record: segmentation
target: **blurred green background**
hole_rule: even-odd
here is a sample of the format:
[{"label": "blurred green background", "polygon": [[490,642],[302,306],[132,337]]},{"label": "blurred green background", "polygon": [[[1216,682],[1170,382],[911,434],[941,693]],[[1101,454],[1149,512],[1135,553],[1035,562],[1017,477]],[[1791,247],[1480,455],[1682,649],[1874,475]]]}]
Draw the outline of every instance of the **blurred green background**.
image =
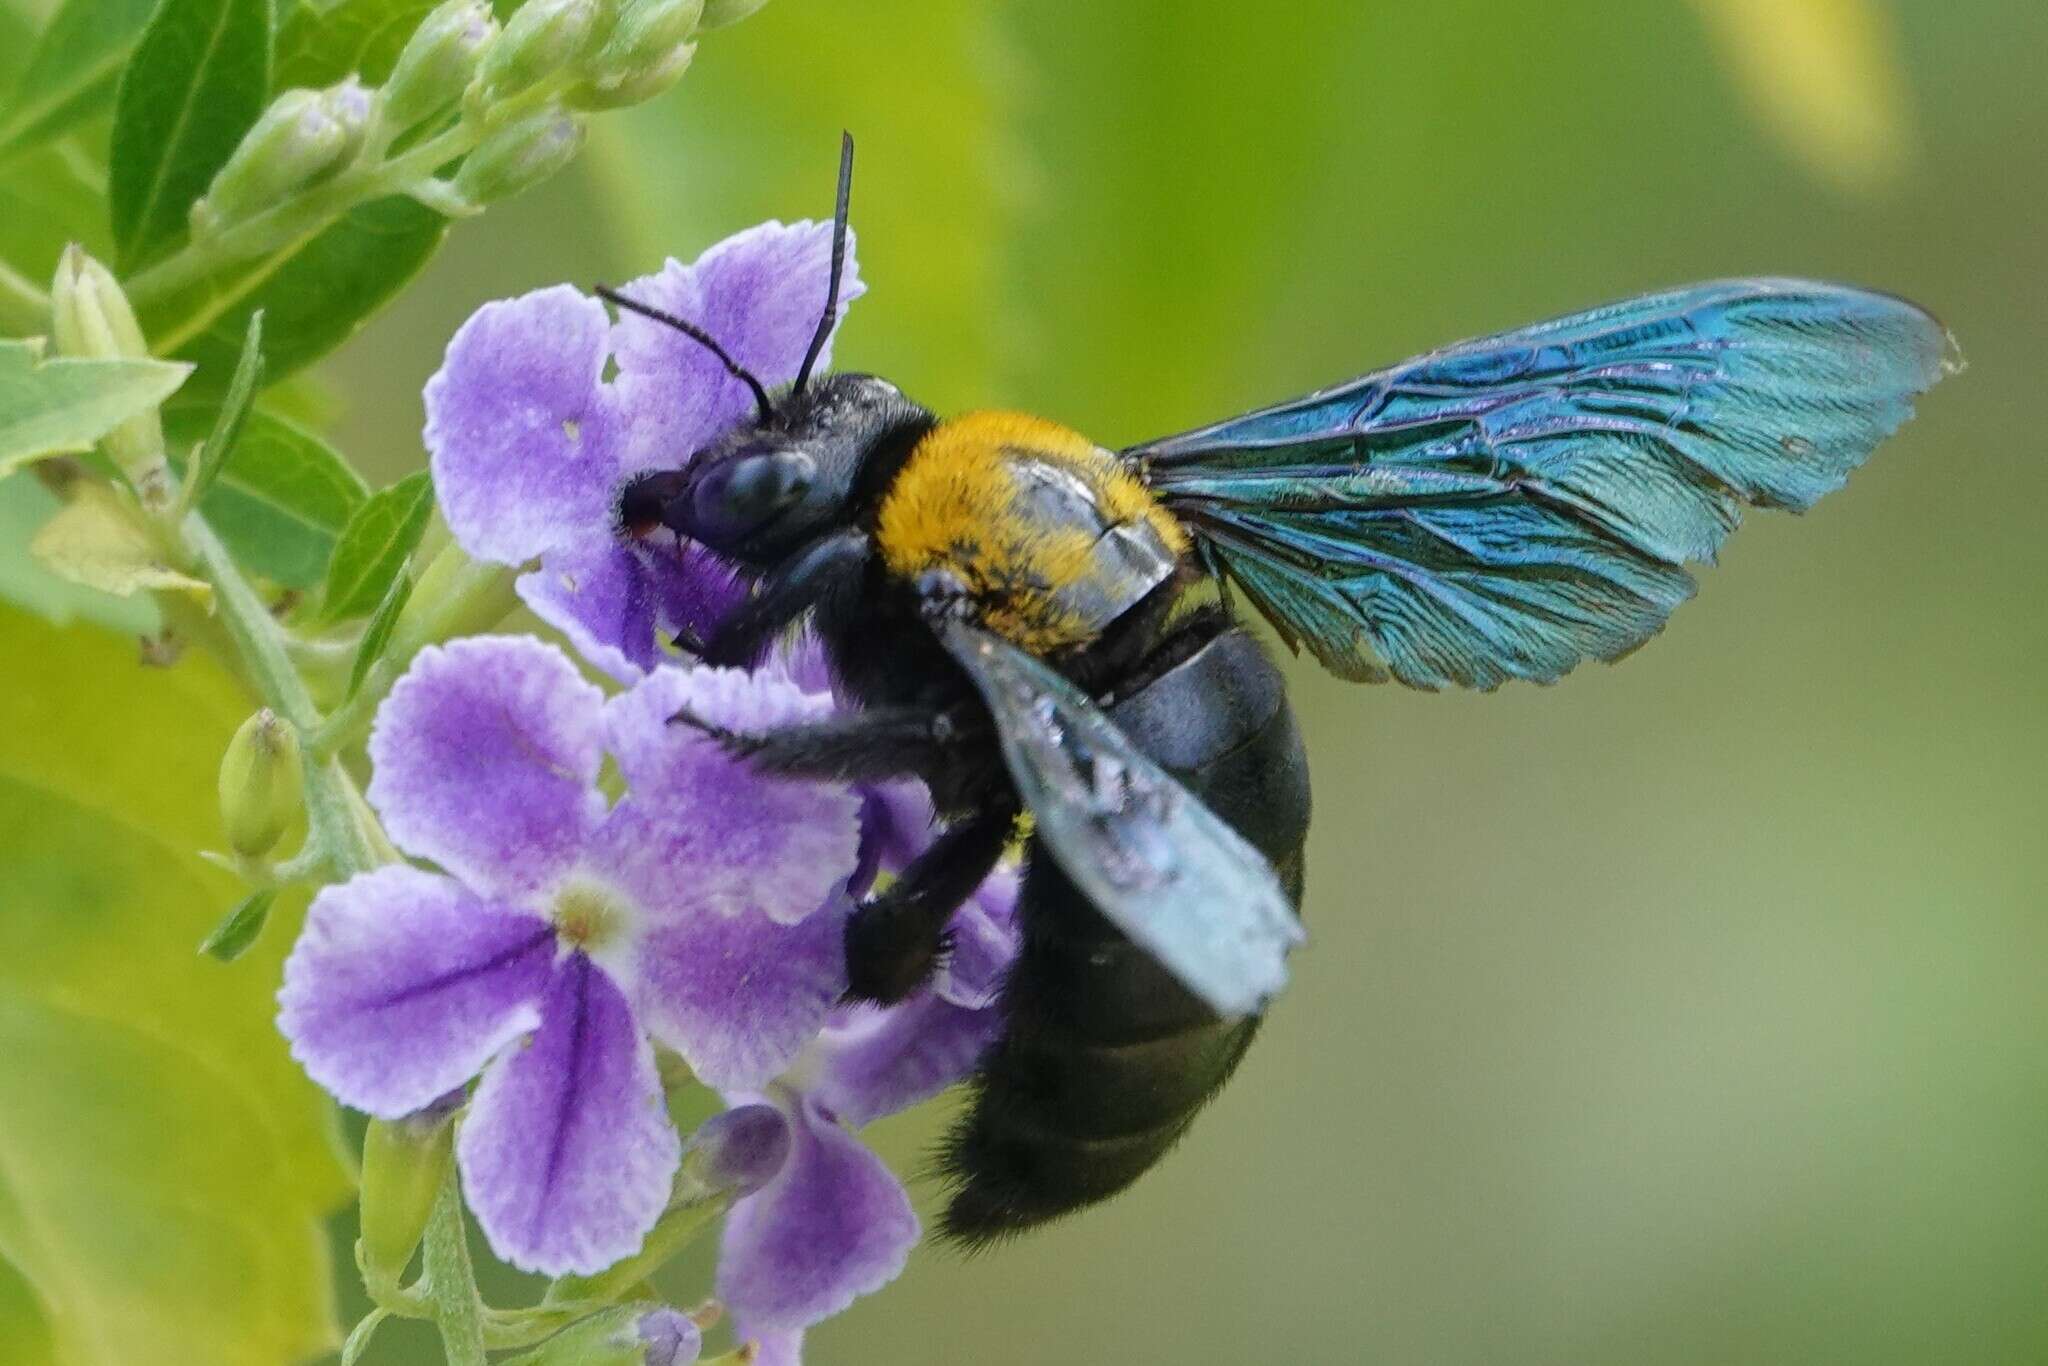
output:
[{"label": "blurred green background", "polygon": [[[2048,1361],[2048,646],[2041,370],[2048,361],[2048,7],[2031,0],[1699,0],[1699,4],[1148,0],[1086,6],[1003,0],[779,0],[705,44],[685,85],[655,105],[601,121],[576,171],[458,231],[422,281],[324,368],[344,448],[380,480],[419,466],[419,390],[452,330],[479,302],[549,283],[634,276],[756,220],[824,213],[840,127],[861,139],[854,215],[869,292],[841,337],[839,364],[882,371],[937,408],[1028,405],[1117,445],[1283,397],[1442,342],[1661,285],[1731,273],[1808,273],[1891,288],[1941,313],[1971,361],[1847,489],[1805,519],[1758,516],[1663,637],[1624,665],[1481,698],[1356,688],[1292,667],[1316,775],[1306,954],[1245,1067],[1170,1162],[1109,1208],[973,1261],[923,1250],[902,1280],[813,1335],[813,1364],[1095,1362],[1768,1363]],[[884,1154],[911,1171],[946,1117],[942,1105],[877,1126]],[[370,1360],[429,1361],[426,1338],[394,1331]],[[160,780],[200,801],[212,783],[204,767]],[[704,1285],[701,1258],[673,1280],[678,1295]]]}]

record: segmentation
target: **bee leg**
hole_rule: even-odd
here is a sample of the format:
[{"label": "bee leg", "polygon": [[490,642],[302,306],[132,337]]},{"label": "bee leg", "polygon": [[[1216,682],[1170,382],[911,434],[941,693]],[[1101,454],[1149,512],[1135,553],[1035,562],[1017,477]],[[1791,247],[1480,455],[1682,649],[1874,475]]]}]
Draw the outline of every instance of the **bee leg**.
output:
[{"label": "bee leg", "polygon": [[755,733],[736,733],[684,711],[671,719],[672,724],[690,724],[717,739],[730,753],[750,761],[755,770],[786,777],[849,782],[875,781],[918,776],[934,770],[959,750],[988,741],[986,722],[964,707],[936,710],[908,707],[887,707],[840,714]]},{"label": "bee leg", "polygon": [[732,755],[750,760],[758,770],[782,776],[823,781],[876,781],[919,776],[960,750],[988,740],[987,720],[963,705],[936,710],[918,707],[884,707],[841,713],[758,732],[738,732],[685,708],[669,718],[669,724],[689,726],[718,741]]},{"label": "bee leg", "polygon": [[899,1002],[924,984],[936,968],[944,950],[946,926],[953,914],[991,872],[1011,838],[1016,812],[1006,804],[950,825],[887,888],[858,907],[847,921],[845,935],[850,999],[886,1004]]},{"label": "bee leg", "polygon": [[859,592],[871,550],[869,535],[855,528],[827,534],[792,552],[759,580],[752,596],[729,615],[695,653],[708,664],[748,668],[757,663],[778,634],[833,592]]}]

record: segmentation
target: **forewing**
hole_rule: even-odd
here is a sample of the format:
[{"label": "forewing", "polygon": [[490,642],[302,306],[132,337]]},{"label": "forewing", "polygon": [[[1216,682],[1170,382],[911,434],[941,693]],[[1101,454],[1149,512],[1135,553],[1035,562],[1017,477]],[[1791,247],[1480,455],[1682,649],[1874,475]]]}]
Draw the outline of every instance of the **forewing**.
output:
[{"label": "forewing", "polygon": [[1007,766],[1045,844],[1072,881],[1106,917],[1220,1015],[1256,1012],[1286,981],[1285,956],[1304,934],[1274,871],[1261,854],[1132,743],[1089,698],[1056,671],[998,637],[962,622],[946,621],[937,628],[947,648],[971,675],[993,714]]},{"label": "forewing", "polygon": [[1952,339],[1931,315],[1894,296],[1801,280],[1753,279],[1716,282],[1643,297],[1443,349],[1338,387],[1128,451],[1168,506],[1196,533],[1208,567],[1233,579],[1293,645],[1306,645],[1335,673],[1358,680],[1491,688],[1513,677],[1551,683],[1587,658],[1613,659],[1643,644],[1694,589],[1684,563],[1711,560],[1747,505],[1803,511],[1832,490],[1912,414],[1912,399],[1957,365]]}]

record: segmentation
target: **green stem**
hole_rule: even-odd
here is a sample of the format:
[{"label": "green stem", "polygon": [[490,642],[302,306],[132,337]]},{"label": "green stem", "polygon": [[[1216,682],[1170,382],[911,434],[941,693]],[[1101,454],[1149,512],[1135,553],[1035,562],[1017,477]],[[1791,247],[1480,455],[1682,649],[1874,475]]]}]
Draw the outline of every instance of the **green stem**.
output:
[{"label": "green stem", "polygon": [[427,1228],[422,1249],[422,1278],[434,1321],[441,1332],[448,1366],[485,1366],[484,1310],[476,1290],[454,1170],[451,1165]]}]

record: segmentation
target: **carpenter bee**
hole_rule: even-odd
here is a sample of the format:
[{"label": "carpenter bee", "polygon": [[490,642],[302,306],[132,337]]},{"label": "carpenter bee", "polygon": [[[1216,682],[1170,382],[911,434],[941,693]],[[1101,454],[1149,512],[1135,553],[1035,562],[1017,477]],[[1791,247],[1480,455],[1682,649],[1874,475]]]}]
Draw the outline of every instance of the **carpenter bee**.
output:
[{"label": "carpenter bee", "polygon": [[1037,415],[985,411],[942,420],[875,375],[812,372],[836,317],[851,171],[851,139],[842,145],[830,292],[807,358],[792,386],[773,395],[699,326],[602,290],[613,303],[683,330],[751,388],[758,412],[673,469],[640,475],[621,492],[621,522],[634,535],[664,527],[724,555],[752,579],[748,599],[692,650],[713,664],[751,665],[786,628],[808,618],[854,711],[763,733],[718,737],[765,771],[818,779],[922,779],[945,824],[927,850],[848,919],[850,995],[887,1004],[918,988],[943,952],[948,919],[1006,851],[1028,810],[1020,955],[1003,989],[1004,1034],[980,1065],[970,1106],[940,1154],[952,1187],[944,1233],[976,1246],[1110,1197],[1157,1161],[1238,1063],[1297,943],[1310,801],[1305,755],[1277,670],[1232,614],[1234,588],[1284,640],[1348,679],[1491,689],[1513,678],[1552,683],[1587,658],[1614,660],[1646,642],[1694,588],[1686,563],[1711,559],[1747,506],[1803,510],[1844,481],[1951,365],[1952,343],[1938,321],[1898,297],[1795,279],[1735,279],[1653,294],[1442,349],[1291,401],[1115,452]]}]

